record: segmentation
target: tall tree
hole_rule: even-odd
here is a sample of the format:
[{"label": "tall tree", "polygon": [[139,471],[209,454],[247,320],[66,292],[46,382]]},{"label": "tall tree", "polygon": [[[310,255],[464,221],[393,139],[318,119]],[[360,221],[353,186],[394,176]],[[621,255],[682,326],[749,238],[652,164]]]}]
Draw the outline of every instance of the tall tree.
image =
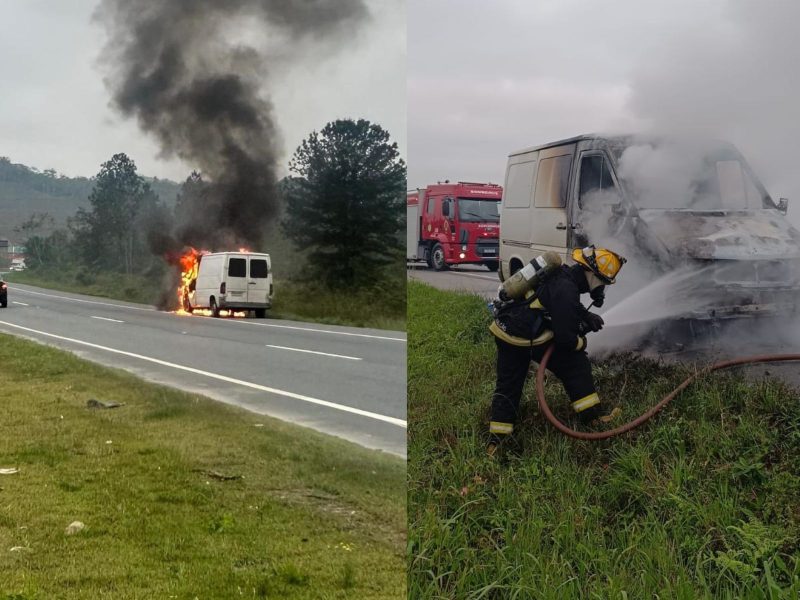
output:
[{"label": "tall tree", "polygon": [[127,155],[120,153],[113,156],[110,161],[104,162],[94,181],[94,187],[89,197],[91,210],[80,209],[72,222],[72,227],[85,262],[96,267],[133,273],[136,255],[144,249],[144,235],[139,224],[139,216],[154,212],[159,204],[158,198],[149,185],[137,174],[135,164]]},{"label": "tall tree", "polygon": [[406,164],[399,156],[396,143],[391,142],[389,133],[378,125],[362,119],[356,121],[348,119],[330,122],[319,132],[312,132],[294,153],[288,168],[296,175],[285,180],[283,186],[286,211],[282,226],[285,233],[299,248],[309,248],[309,266],[316,276],[331,287],[360,286],[372,281],[386,265],[397,261],[404,216],[403,208],[406,184]]}]

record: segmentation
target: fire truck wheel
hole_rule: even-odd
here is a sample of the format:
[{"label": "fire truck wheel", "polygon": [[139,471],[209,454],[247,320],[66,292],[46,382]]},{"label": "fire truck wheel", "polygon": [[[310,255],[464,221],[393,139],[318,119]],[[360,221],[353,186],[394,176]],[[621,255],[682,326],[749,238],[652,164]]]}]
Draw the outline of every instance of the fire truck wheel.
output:
[{"label": "fire truck wheel", "polygon": [[494,272],[498,270],[499,266],[499,262],[497,261],[492,261],[485,263],[489,271]]},{"label": "fire truck wheel", "polygon": [[431,258],[432,266],[435,270],[440,271],[446,270],[448,266],[445,261],[445,255],[443,247],[437,243],[433,248],[431,254]]},{"label": "fire truck wheel", "polygon": [[209,305],[213,317],[218,318],[220,315],[220,310],[215,299],[216,298],[211,297]]}]

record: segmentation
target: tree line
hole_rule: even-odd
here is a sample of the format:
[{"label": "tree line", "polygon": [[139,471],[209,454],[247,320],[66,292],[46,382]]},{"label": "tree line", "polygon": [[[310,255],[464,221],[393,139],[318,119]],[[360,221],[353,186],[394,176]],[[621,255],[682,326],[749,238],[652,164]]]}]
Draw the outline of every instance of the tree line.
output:
[{"label": "tree line", "polygon": [[[302,141],[289,162],[289,175],[280,184],[283,209],[280,225],[284,235],[307,256],[306,272],[329,288],[357,288],[372,285],[393,266],[401,270],[405,211],[406,166],[388,132],[367,120],[342,119],[331,122]],[[166,267],[163,257],[152,254],[147,232],[170,230],[186,198],[197,194],[204,184],[201,174],[194,172],[183,182],[174,208],[168,207],[145,178],[138,174],[134,160],[120,152],[103,164],[95,177],[86,208],[81,208],[68,222],[67,226],[46,234],[52,227],[52,219],[46,214],[34,214],[16,230],[24,237],[31,268],[63,268],[79,266],[89,272],[109,271],[131,275],[159,275]]]}]

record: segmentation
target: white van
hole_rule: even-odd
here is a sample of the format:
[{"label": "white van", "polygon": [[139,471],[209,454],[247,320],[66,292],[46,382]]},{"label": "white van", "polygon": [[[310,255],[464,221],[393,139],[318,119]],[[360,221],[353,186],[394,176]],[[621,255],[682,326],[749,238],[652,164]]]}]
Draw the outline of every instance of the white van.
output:
[{"label": "white van", "polygon": [[263,253],[231,252],[221,252],[202,255],[200,259],[197,278],[189,288],[188,300],[191,308],[208,308],[216,318],[221,310],[254,310],[256,318],[266,317],[266,309],[271,308],[273,292],[273,282],[270,255]]},{"label": "white van", "polygon": [[742,155],[729,143],[711,140],[683,140],[667,136],[606,136],[589,134],[515,152],[509,156],[500,217],[500,279],[508,277],[545,251],[555,251],[570,263],[569,249],[595,244],[622,251],[653,279],[686,264],[698,268],[693,280],[681,281],[682,294],[709,299],[686,312],[687,318],[717,320],[729,317],[791,314],[800,308],[800,272],[795,265],[800,259],[800,232],[785,218],[788,200],[774,201]]}]

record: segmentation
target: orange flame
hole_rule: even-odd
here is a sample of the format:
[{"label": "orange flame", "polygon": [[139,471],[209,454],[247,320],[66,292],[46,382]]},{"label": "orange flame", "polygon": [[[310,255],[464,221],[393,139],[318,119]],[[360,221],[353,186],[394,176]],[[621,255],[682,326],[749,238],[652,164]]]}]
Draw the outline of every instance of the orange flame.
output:
[{"label": "orange flame", "polygon": [[192,314],[192,310],[189,302],[190,287],[197,277],[200,259],[201,256],[209,252],[201,249],[200,251],[190,247],[184,254],[179,257],[178,261],[181,271],[181,280],[177,291],[178,297],[179,308],[176,312],[179,314]]},{"label": "orange flame", "polygon": [[[189,301],[192,283],[197,279],[200,261],[202,256],[210,252],[206,250],[199,250],[191,247],[178,258],[178,263],[181,270],[181,274],[180,283],[177,290],[179,308],[175,312],[180,315],[191,315],[212,316],[212,311],[208,309],[192,308]],[[230,317],[243,318],[247,316],[247,311],[240,311],[220,310],[220,317]],[[240,249],[239,252],[250,252],[245,249]]]}]

